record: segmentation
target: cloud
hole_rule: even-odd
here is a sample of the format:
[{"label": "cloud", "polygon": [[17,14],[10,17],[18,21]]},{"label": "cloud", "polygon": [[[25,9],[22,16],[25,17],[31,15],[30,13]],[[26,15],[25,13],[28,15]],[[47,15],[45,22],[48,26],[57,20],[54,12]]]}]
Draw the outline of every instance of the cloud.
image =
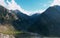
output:
[{"label": "cloud", "polygon": [[10,2],[7,0],[8,5],[7,5],[9,10],[16,10],[17,9],[22,12],[25,12],[24,9],[21,8],[15,1],[16,0],[11,0],[11,2]]},{"label": "cloud", "polygon": [[5,0],[0,0],[0,5],[1,5],[5,7],[7,6],[7,3],[6,5]]},{"label": "cloud", "polygon": [[[7,0],[8,5],[8,9],[11,10],[16,10],[17,9],[23,13],[28,14],[26,15],[31,15],[39,12],[40,13],[41,13],[45,10],[40,10],[32,12],[27,11],[21,8],[21,6],[19,5],[13,0],[10,2]],[[43,5],[46,6],[46,4]]]},{"label": "cloud", "polygon": [[52,4],[50,5],[52,6],[56,5],[60,5],[60,0],[54,0]]},{"label": "cloud", "polygon": [[38,10],[36,11],[30,12],[30,15],[32,15],[36,13],[41,14],[46,10]]},{"label": "cloud", "polygon": [[28,11],[26,11],[19,6],[21,5],[19,5],[14,1],[16,0],[11,0],[11,2],[10,2],[7,0],[6,1],[5,3],[5,0],[0,0],[0,5],[1,5],[10,10],[17,10],[21,11],[21,12],[26,14],[29,15],[31,13],[29,12],[28,14]]},{"label": "cloud", "polygon": [[[18,10],[25,14],[30,15],[37,13],[41,13],[45,11],[44,10],[40,10],[32,12],[27,11],[21,8],[21,6],[16,3],[15,0],[11,0],[10,2],[7,0],[6,1],[5,3],[5,0],[0,0],[0,5],[1,5],[10,10]],[[46,6],[45,4],[44,6]]]}]

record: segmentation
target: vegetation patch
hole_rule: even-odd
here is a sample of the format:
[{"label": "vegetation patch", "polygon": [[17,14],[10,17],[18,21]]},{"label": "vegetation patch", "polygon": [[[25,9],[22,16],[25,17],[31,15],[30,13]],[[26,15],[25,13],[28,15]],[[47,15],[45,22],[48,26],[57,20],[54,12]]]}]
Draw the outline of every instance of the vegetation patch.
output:
[{"label": "vegetation patch", "polygon": [[0,33],[7,34],[13,35],[14,34],[19,34],[24,32],[13,29],[15,28],[10,24],[3,24],[5,25],[0,25]]}]

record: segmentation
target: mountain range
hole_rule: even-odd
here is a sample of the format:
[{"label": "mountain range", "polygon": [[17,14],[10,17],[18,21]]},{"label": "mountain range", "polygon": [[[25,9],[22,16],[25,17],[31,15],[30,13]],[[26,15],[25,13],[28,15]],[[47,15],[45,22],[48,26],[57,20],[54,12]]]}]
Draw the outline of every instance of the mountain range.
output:
[{"label": "mountain range", "polygon": [[36,14],[29,16],[25,14],[24,15],[21,11],[17,10],[9,10],[2,6],[0,6],[0,24],[11,24],[12,26],[12,28],[13,26],[15,30],[27,32],[35,33],[39,34],[43,36],[60,36],[60,6],[56,5],[56,6],[49,7],[48,9],[41,14],[36,13]]}]

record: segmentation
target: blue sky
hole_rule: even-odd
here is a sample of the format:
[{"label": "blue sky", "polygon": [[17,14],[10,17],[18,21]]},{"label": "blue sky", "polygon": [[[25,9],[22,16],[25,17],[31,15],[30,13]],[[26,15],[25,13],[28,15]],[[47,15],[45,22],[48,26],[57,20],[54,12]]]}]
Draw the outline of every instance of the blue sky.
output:
[{"label": "blue sky", "polygon": [[53,1],[54,0],[15,0],[16,3],[21,6],[24,10],[31,11],[33,12],[34,11],[47,9],[49,6]]}]

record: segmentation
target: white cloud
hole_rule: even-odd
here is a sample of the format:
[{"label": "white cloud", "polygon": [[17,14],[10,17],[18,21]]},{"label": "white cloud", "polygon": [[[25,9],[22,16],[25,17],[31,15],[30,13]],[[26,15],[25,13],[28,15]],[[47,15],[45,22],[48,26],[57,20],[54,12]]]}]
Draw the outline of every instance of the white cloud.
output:
[{"label": "white cloud", "polygon": [[0,5],[4,6],[5,7],[6,7],[6,3],[4,1],[6,0],[0,0]]},{"label": "white cloud", "polygon": [[19,6],[15,1],[16,0],[11,0],[11,2],[10,2],[7,0],[8,5],[8,9],[11,10],[16,10],[17,9],[22,12],[26,14],[26,11]]},{"label": "white cloud", "polygon": [[36,10],[38,11],[30,12],[30,15],[32,15],[36,13],[41,14],[46,10]]},{"label": "white cloud", "polygon": [[50,5],[52,6],[56,5],[60,5],[60,0],[54,0],[52,4]]},{"label": "white cloud", "polygon": [[[11,0],[11,2],[10,2],[7,0],[6,1],[5,3],[5,0],[0,0],[0,5],[1,5],[10,10],[16,10],[17,9],[23,13],[27,14],[28,15],[31,13],[27,11],[26,11],[19,6],[21,5],[19,5],[14,1],[16,0]],[[7,5],[6,3],[7,1]]]},{"label": "white cloud", "polygon": [[[16,10],[17,9],[23,13],[28,14],[26,15],[31,15],[37,13],[41,13],[45,10],[40,10],[32,12],[27,11],[21,8],[21,6],[16,3],[15,0],[11,0],[11,2],[10,2],[7,0],[6,1],[5,3],[5,0],[0,0],[0,5],[1,5],[10,10]],[[45,4],[44,6],[46,6]],[[6,2],[7,2],[7,3],[6,4]]]},{"label": "white cloud", "polygon": [[46,10],[40,10],[38,12],[42,13]]}]

